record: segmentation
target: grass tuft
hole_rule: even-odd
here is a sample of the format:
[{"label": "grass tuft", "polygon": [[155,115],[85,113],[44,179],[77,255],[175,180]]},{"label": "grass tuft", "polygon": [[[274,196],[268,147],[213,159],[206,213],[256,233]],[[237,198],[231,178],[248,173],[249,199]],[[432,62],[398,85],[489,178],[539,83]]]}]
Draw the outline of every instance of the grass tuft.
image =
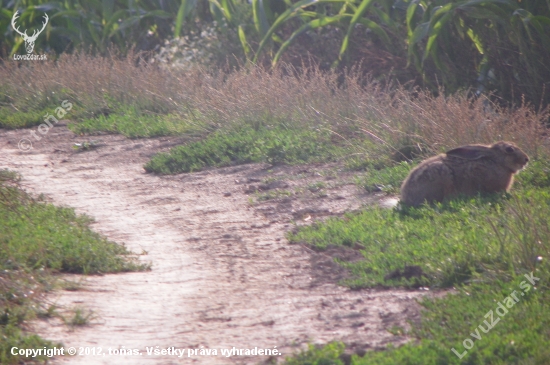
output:
[{"label": "grass tuft", "polygon": [[197,171],[207,167],[215,167],[254,162],[265,162],[273,164],[287,163],[291,164],[334,159],[344,150],[331,143],[330,136],[326,133],[313,130],[295,130],[279,128],[269,129],[265,128],[257,129],[246,126],[224,133],[220,131],[211,135],[204,140],[173,148],[170,152],[156,155],[145,166],[146,171],[164,174],[172,174]]},{"label": "grass tuft", "polygon": [[381,169],[373,169],[375,168],[368,169],[366,175],[358,181],[358,185],[364,187],[368,192],[382,191],[389,194],[399,194],[401,184],[407,176],[413,166],[412,164],[405,162],[401,162]]},{"label": "grass tuft", "polygon": [[69,125],[70,129],[77,134],[96,134],[100,132],[119,133],[131,138],[164,136],[169,135],[179,135],[192,132],[199,130],[199,127],[192,123],[188,122],[181,116],[177,114],[159,114],[143,111],[136,107],[126,107],[118,109],[115,113],[84,119],[79,123]]},{"label": "grass tuft", "polygon": [[96,314],[92,311],[80,307],[76,307],[71,311],[73,315],[69,318],[65,318],[65,323],[73,329],[76,327],[80,327],[88,325],[91,321],[97,318]]},{"label": "grass tuft", "polygon": [[[149,265],[140,263],[126,248],[109,241],[89,229],[90,218],[77,215],[72,209],[56,207],[52,205],[37,201],[20,189],[19,183],[20,177],[12,171],[0,169],[0,339],[0,364],[19,364],[21,357],[11,355],[11,347],[28,348],[50,348],[56,345],[37,336],[27,334],[23,329],[25,321],[32,318],[56,315],[56,307],[51,305],[45,308],[41,303],[42,294],[51,289],[55,278],[52,274],[60,272],[94,274],[99,273],[144,270],[149,269]],[[77,323],[88,317],[85,313],[76,314],[72,322]],[[47,360],[44,356],[37,361]]]}]

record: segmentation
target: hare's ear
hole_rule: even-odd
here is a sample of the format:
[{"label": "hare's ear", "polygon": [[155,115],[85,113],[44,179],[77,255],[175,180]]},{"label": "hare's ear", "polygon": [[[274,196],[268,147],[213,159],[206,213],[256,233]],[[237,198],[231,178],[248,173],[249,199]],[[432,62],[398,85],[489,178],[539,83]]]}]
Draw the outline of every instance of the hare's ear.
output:
[{"label": "hare's ear", "polygon": [[457,157],[470,160],[476,160],[487,156],[489,148],[481,146],[462,146],[446,152],[447,155],[450,156]]}]

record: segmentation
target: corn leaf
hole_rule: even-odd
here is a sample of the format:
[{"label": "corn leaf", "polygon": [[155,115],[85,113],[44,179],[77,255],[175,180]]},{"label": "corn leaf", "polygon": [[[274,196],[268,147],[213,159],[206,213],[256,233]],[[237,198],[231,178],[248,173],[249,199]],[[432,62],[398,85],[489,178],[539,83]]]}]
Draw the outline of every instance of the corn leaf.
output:
[{"label": "corn leaf", "polygon": [[339,55],[338,61],[341,61],[343,55],[346,51],[348,47],[350,35],[354,27],[373,2],[373,0],[363,0],[357,10],[354,14],[350,22],[346,35],[343,40]]},{"label": "corn leaf", "polygon": [[269,40],[272,39],[272,36],[277,29],[291,19],[297,16],[303,9],[308,7],[312,5],[323,3],[342,3],[348,0],[301,0],[291,6],[276,19],[273,24],[263,37],[257,50],[253,61],[255,64],[260,53],[263,49]]},{"label": "corn leaf", "polygon": [[413,19],[416,12],[416,10],[418,6],[418,1],[414,0],[409,4],[409,5],[406,12],[406,22],[408,34],[408,38],[411,39],[413,34]]},{"label": "corn leaf", "polygon": [[240,24],[238,27],[238,33],[240,42],[246,57],[249,58],[250,50],[250,48],[246,38],[246,35],[242,26]]},{"label": "corn leaf", "polygon": [[257,31],[263,38],[269,29],[269,26],[263,2],[263,0],[252,0],[253,15],[253,19],[255,27]]},{"label": "corn leaf", "polygon": [[444,26],[451,17],[453,13],[452,9],[455,6],[451,3],[439,8],[433,13],[431,22],[430,20],[430,25],[433,24],[430,28],[428,36],[428,40],[426,46],[423,61],[426,59],[436,44],[435,42],[439,36]]},{"label": "corn leaf", "polygon": [[482,42],[481,44],[481,39],[480,37],[473,29],[469,28],[466,33],[471,40],[474,44],[478,51],[481,55],[485,54],[484,48]]},{"label": "corn leaf", "polygon": [[345,15],[338,15],[330,17],[324,17],[313,20],[303,25],[297,30],[283,43],[278,51],[274,57],[271,65],[275,66],[279,59],[287,48],[288,48],[297,37],[306,31],[314,29],[339,22],[344,17],[350,17],[352,16],[347,14]]},{"label": "corn leaf", "polygon": [[181,35],[180,34],[182,28],[185,15],[185,11],[187,3],[187,0],[181,0],[181,3],[177,13],[175,26],[174,31],[174,37],[177,38]]}]

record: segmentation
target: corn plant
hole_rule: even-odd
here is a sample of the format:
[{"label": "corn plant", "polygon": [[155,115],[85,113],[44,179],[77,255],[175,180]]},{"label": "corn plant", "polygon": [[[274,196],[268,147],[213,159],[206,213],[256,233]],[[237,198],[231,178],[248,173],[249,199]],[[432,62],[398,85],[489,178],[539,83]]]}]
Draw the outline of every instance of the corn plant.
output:
[{"label": "corn plant", "polygon": [[457,79],[473,71],[477,73],[478,93],[488,88],[494,88],[504,91],[508,89],[508,96],[516,90],[519,96],[523,93],[529,93],[532,101],[544,95],[544,84],[540,80],[550,80],[550,67],[541,60],[550,58],[550,3],[544,1],[478,0],[456,1],[435,1],[411,1],[407,9],[408,51],[410,61],[425,76],[425,66],[428,59],[433,62],[444,78],[450,76],[455,79],[444,80],[444,85],[454,87],[461,86]]},{"label": "corn plant", "polygon": [[[508,0],[466,0],[460,1],[440,0],[302,0],[295,2],[285,1],[287,9],[274,19],[260,0],[254,0],[254,23],[262,38],[252,60],[257,61],[261,52],[270,45],[277,48],[271,64],[276,65],[283,54],[301,34],[320,28],[331,27],[341,28],[344,32],[338,59],[334,60],[334,67],[345,60],[350,47],[350,39],[358,25],[363,26],[390,54],[399,55],[405,50],[410,66],[415,68],[425,84],[435,90],[443,85],[449,91],[476,86],[478,94],[487,90],[496,90],[509,101],[520,100],[524,94],[528,100],[544,107],[550,100],[545,90],[550,84],[550,66],[542,60],[550,59],[550,2],[543,0],[524,1]],[[290,24],[294,29],[290,36],[283,40],[279,32]]]}]

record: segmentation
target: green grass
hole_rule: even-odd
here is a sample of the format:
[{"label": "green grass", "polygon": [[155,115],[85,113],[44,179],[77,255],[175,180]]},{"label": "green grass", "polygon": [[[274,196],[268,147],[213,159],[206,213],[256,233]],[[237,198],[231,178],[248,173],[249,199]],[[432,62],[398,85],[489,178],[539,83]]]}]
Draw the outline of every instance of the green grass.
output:
[{"label": "green grass", "polygon": [[282,189],[275,189],[264,193],[258,193],[257,196],[257,201],[260,202],[275,199],[287,197],[294,195],[291,191],[286,190]]},{"label": "green grass", "polygon": [[[344,284],[355,288],[402,285],[407,286],[431,286],[446,287],[472,280],[488,271],[504,271],[511,265],[519,265],[524,256],[517,252],[519,243],[529,231],[543,227],[550,213],[550,191],[533,190],[509,201],[498,197],[466,200],[455,200],[435,208],[423,207],[417,209],[389,210],[373,206],[358,214],[348,214],[342,219],[333,219],[304,228],[290,235],[291,242],[304,242],[322,249],[331,244],[359,248],[365,258],[361,261],[342,264],[351,270],[354,278]],[[405,270],[406,266],[420,266],[424,275],[407,280],[403,277],[391,279],[384,278],[397,270]],[[529,221],[524,221],[526,217],[518,216],[515,212],[530,210]],[[536,234],[550,234],[543,231]],[[522,234],[519,238],[514,234]]]},{"label": "green grass", "polygon": [[[5,100],[0,101],[0,128],[12,129],[33,127],[45,123],[45,118],[55,126],[55,120],[51,119],[50,116],[54,117],[59,121],[63,119],[79,119],[83,114],[83,110],[76,102],[76,100],[70,91],[63,88],[57,92],[53,92],[43,93],[37,92],[29,94],[23,97],[17,97],[13,94],[10,95],[10,90],[3,90],[4,93],[0,92],[0,100],[2,95],[6,96]],[[72,103],[71,107],[66,103]],[[62,111],[56,108],[62,108]]]},{"label": "green grass", "polygon": [[[550,309],[548,303],[550,296],[548,290],[550,277],[546,268],[537,271],[535,277],[540,278],[536,291],[532,286],[527,293],[520,286],[522,281],[525,289],[529,283],[522,275],[507,283],[499,280],[486,284],[474,284],[461,288],[460,293],[437,299],[424,299],[421,303],[424,309],[421,323],[414,325],[410,335],[414,341],[397,348],[391,347],[384,351],[369,351],[362,357],[355,355],[351,363],[355,365],[479,365],[524,364],[546,364],[550,354]],[[284,362],[288,365],[309,364],[343,364],[344,345],[329,344],[323,348],[313,347]],[[467,338],[473,341],[473,347],[463,354],[466,349],[462,344]],[[520,300],[514,303],[505,298],[513,298],[512,293]],[[505,306],[508,312],[498,307],[499,302]],[[462,360],[452,351],[453,347],[459,355],[463,355]],[[488,314],[492,310],[493,320]]]},{"label": "green grass", "polygon": [[[130,138],[139,138],[185,134],[203,132],[204,128],[203,123],[199,121],[201,113],[196,112],[190,117],[183,116],[179,113],[173,113],[163,110],[156,112],[148,110],[146,106],[133,104],[123,105],[112,97],[108,95],[104,95],[103,105],[97,105],[92,109],[86,109],[86,106],[90,107],[90,102],[84,102],[68,97],[62,100],[57,97],[49,99],[46,104],[42,101],[35,101],[21,102],[18,109],[10,106],[0,107],[0,128],[12,129],[33,127],[42,124],[48,115],[52,115],[59,120],[64,119],[69,119],[74,122],[68,126],[75,134],[97,134],[102,132],[119,133]],[[56,108],[62,106],[63,100],[68,100],[72,105],[71,110],[66,110],[63,119],[56,112]],[[49,121],[55,126],[54,121]]]},{"label": "green grass", "polygon": [[57,207],[34,199],[19,189],[17,173],[0,169],[0,339],[0,364],[20,364],[21,358],[10,354],[11,347],[30,348],[52,347],[54,344],[34,335],[27,334],[22,328],[25,321],[38,316],[52,315],[52,308],[43,308],[40,299],[41,294],[51,289],[55,281],[54,273],[75,273],[94,274],[112,272],[147,270],[149,265],[142,264],[124,247],[107,240],[89,229],[90,218],[76,215],[72,209]]},{"label": "green grass", "polygon": [[288,365],[345,365],[340,356],[343,354],[345,347],[342,343],[334,342],[320,348],[310,345],[308,350],[302,352],[294,357],[286,359],[285,364]]},{"label": "green grass", "polygon": [[73,329],[76,327],[87,326],[93,320],[97,318],[97,317],[93,311],[83,308],[79,307],[75,307],[72,311],[70,318],[64,318],[66,324]]},{"label": "green grass", "polygon": [[391,194],[399,194],[401,184],[404,180],[414,165],[406,162],[400,162],[392,165],[377,169],[375,168],[368,168],[365,176],[356,183],[370,192],[377,191],[382,191]]},{"label": "green grass", "polygon": [[31,111],[25,112],[21,111],[17,112],[10,107],[2,107],[0,110],[0,128],[12,129],[21,128],[25,128],[40,125],[38,124],[44,123],[45,115],[54,111],[55,107],[48,109],[41,110],[37,111]]},{"label": "green grass", "polygon": [[335,145],[331,142],[329,134],[315,130],[301,129],[285,129],[281,127],[270,129],[265,128],[257,129],[242,125],[240,128],[228,131],[218,131],[210,135],[204,140],[173,148],[170,152],[156,155],[145,166],[146,171],[162,174],[173,174],[200,170],[206,167],[216,167],[255,162],[265,162],[273,164],[284,163],[300,163],[333,160],[342,153],[344,149]]},{"label": "green grass", "polygon": [[541,159],[529,162],[528,167],[517,175],[516,174],[515,183],[513,189],[520,188],[528,188],[533,187],[546,188],[550,188],[550,162],[547,160],[541,158]]},{"label": "green grass", "polygon": [[[3,244],[0,248],[0,256],[7,259],[4,264],[7,269],[17,269],[20,265],[32,269],[47,268],[55,271],[90,274],[110,272],[132,271],[143,267],[134,260],[128,260],[130,252],[124,247],[109,241],[90,230],[88,226],[91,221],[88,217],[76,215],[72,209],[56,207],[50,204],[39,203],[30,201],[23,204],[10,207],[0,204],[0,240]],[[18,191],[12,190],[7,192],[12,196],[17,196]],[[14,267],[9,267],[9,262],[13,263]]]},{"label": "green grass", "polygon": [[128,107],[118,107],[112,112],[107,115],[101,115],[91,118],[85,118],[81,121],[70,125],[70,129],[77,134],[94,134],[101,132],[120,133],[130,138],[147,137],[151,137],[182,134],[197,131],[199,127],[197,124],[190,122],[177,114],[160,114],[142,111],[137,107],[126,106]]},{"label": "green grass", "polygon": [[[478,197],[472,199],[458,198],[444,204],[389,210],[373,207],[361,212],[299,229],[289,236],[292,242],[303,242],[321,249],[333,245],[350,247],[360,251],[365,258],[359,262],[339,262],[350,270],[352,278],[342,283],[353,288],[378,287],[414,287],[421,286],[458,288],[460,293],[437,299],[424,299],[421,303],[424,308],[421,323],[412,325],[412,330],[407,334],[415,340],[403,346],[382,351],[370,351],[363,357],[355,356],[351,364],[408,364],[412,365],[437,364],[545,364],[550,356],[550,313],[549,309],[550,267],[548,260],[550,256],[550,161],[542,159],[530,163],[529,167],[518,175],[516,184],[510,194]],[[330,349],[313,347],[288,360],[286,364],[340,364],[343,358],[344,348],[331,345]],[[478,326],[484,324],[486,314],[515,291],[519,299],[501,319],[497,325],[485,334]],[[400,166],[389,168],[377,178],[381,185],[391,185]],[[521,283],[529,272],[540,278],[534,290],[525,291]],[[469,338],[475,345],[460,359],[450,349],[454,348],[460,355],[466,350],[462,343]],[[418,267],[419,276],[404,277],[405,267]],[[483,339],[477,340],[469,334],[479,332]]]}]

